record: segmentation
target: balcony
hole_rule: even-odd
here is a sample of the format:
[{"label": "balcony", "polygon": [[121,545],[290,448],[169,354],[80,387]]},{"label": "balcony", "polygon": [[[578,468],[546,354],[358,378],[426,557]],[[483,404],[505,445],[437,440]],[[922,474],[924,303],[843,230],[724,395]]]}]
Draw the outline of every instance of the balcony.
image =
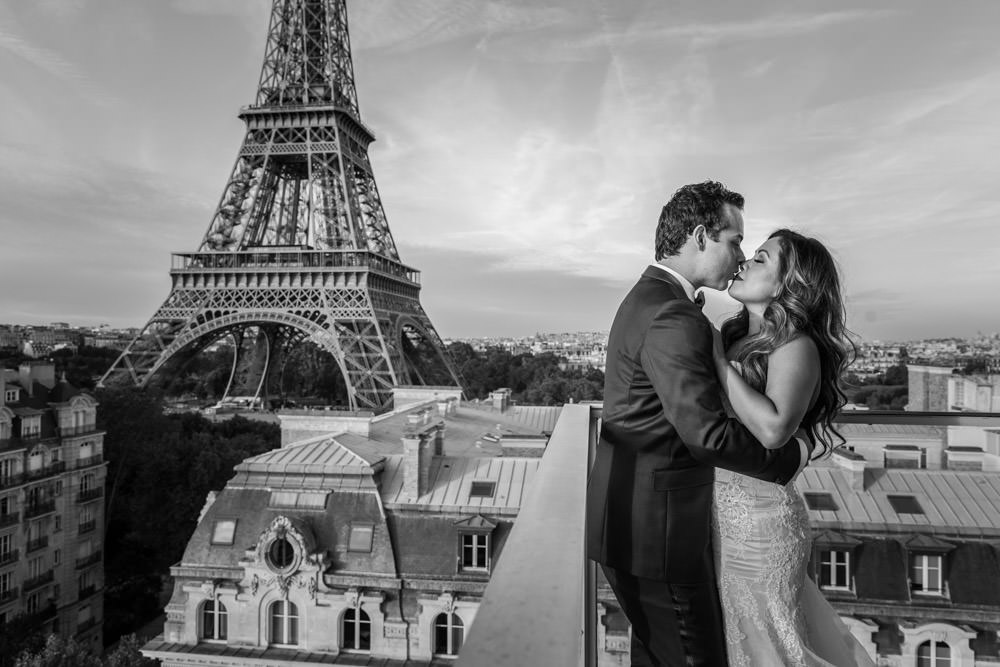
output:
[{"label": "balcony", "polygon": [[55,512],[55,499],[28,504],[25,508],[24,513],[24,519],[26,520],[50,513]]},{"label": "balcony", "polygon": [[100,562],[102,557],[102,552],[99,550],[91,554],[77,559],[75,565],[76,569],[82,569]]},{"label": "balcony", "polygon": [[99,465],[103,463],[103,454],[99,454],[88,457],[81,458],[76,461],[75,467],[78,469]]},{"label": "balcony", "polygon": [[50,463],[48,466],[35,470],[30,470],[25,473],[25,480],[30,482],[49,477],[65,472],[66,468],[66,464],[65,461],[58,461]]},{"label": "balcony", "polygon": [[[456,663],[458,667],[513,667],[527,664],[596,666],[599,649],[628,653],[628,642],[619,637],[605,636],[603,648],[598,646],[596,570],[586,558],[584,532],[586,480],[598,434],[601,410],[598,406],[566,405],[553,432],[532,486],[527,495],[483,597],[481,606]],[[1000,427],[1000,414],[858,411],[841,414],[839,424],[911,425]],[[536,615],[524,613],[524,600],[547,599],[547,622],[538,624]]]},{"label": "balcony", "polygon": [[173,254],[171,274],[176,275],[188,273],[258,273],[262,271],[286,273],[318,272],[363,271],[375,271],[404,280],[415,285],[419,284],[420,272],[397,261],[369,251],[316,250],[294,247],[260,247],[249,251],[181,253]]},{"label": "balcony", "polygon": [[96,424],[90,424],[88,425],[83,425],[60,427],[56,427],[57,434],[61,437],[70,437],[98,432]]},{"label": "balcony", "polygon": [[96,487],[84,491],[80,491],[77,497],[77,503],[85,503],[103,497],[104,491],[103,487]]},{"label": "balcony", "polygon": [[26,594],[31,591],[52,582],[54,579],[54,570],[48,570],[47,572],[32,578],[26,579],[22,584],[23,592]]},{"label": "balcony", "polygon": [[28,540],[26,547],[26,553],[31,553],[46,548],[49,543],[49,537],[46,535],[33,540]]},{"label": "balcony", "polygon": [[97,618],[92,617],[82,622],[78,623],[76,631],[76,635],[80,635],[97,626],[99,622]]},{"label": "balcony", "polygon": [[0,555],[0,567],[2,567],[17,562],[19,557],[19,550],[14,549]]},{"label": "balcony", "polygon": [[79,523],[79,534],[84,534],[95,530],[97,523],[95,519],[90,521]]},{"label": "balcony", "polygon": [[0,592],[0,605],[4,605],[17,600],[19,596],[19,589],[16,587]]},{"label": "balcony", "polygon": [[98,588],[96,584],[92,584],[85,587],[80,587],[78,594],[78,600],[83,601],[93,595],[97,592]]},{"label": "balcony", "polygon": [[0,478],[0,490],[3,490],[21,485],[25,483],[25,476],[22,472],[17,474],[9,475]]},{"label": "balcony", "polygon": [[20,514],[15,512],[11,513],[0,515],[0,529],[2,529],[14,525],[18,524],[20,521]]}]

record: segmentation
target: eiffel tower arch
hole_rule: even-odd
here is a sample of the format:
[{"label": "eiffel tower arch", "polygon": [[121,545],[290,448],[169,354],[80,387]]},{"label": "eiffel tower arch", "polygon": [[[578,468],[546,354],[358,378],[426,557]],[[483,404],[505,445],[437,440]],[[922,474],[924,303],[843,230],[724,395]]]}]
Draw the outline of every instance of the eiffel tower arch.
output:
[{"label": "eiffel tower arch", "polygon": [[360,121],[349,41],[346,0],[273,0],[262,69],[255,102],[238,113],[247,126],[243,142],[212,219],[197,251],[173,254],[171,293],[102,379],[102,384],[129,383],[144,387],[170,361],[182,361],[227,336],[238,344],[226,395],[248,392],[265,400],[288,352],[308,341],[333,356],[346,384],[351,408],[381,411],[389,406],[394,385],[461,385],[437,332],[419,302],[419,272],[401,262],[385,215],[367,151],[375,135]]}]

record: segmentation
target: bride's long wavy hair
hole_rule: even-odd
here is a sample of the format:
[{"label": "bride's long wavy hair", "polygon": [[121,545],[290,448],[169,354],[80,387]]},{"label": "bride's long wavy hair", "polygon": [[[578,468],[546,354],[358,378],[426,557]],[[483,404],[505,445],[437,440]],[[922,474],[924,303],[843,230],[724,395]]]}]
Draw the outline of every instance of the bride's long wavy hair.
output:
[{"label": "bride's long wavy hair", "polygon": [[[803,425],[814,435],[817,445],[814,458],[825,456],[846,440],[833,425],[833,419],[847,400],[840,383],[845,370],[857,353],[845,323],[846,315],[836,263],[827,248],[817,240],[787,229],[779,229],[768,237],[778,239],[781,249],[779,257],[780,290],[764,311],[761,329],[747,340],[736,353],[736,360],[742,364],[744,377],[751,386],[761,393],[765,391],[769,354],[798,335],[807,335],[816,343],[821,361],[819,397],[803,419]],[[749,315],[745,307],[722,326],[722,337],[727,348],[748,332]]]}]

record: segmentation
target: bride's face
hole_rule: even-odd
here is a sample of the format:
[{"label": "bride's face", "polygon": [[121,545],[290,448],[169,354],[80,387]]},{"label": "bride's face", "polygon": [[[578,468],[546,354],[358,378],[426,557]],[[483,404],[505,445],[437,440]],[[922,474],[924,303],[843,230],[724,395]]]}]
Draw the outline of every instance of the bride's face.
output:
[{"label": "bride's face", "polygon": [[780,267],[781,245],[778,238],[771,238],[766,241],[754,254],[742,264],[728,291],[733,298],[747,305],[759,305],[766,306],[779,294],[781,283]]}]

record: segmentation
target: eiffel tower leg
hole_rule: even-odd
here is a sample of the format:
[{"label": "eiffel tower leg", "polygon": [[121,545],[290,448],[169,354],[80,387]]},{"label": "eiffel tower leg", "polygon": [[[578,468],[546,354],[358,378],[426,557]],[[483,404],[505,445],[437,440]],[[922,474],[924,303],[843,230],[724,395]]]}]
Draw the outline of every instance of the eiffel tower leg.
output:
[{"label": "eiffel tower leg", "polygon": [[272,367],[272,351],[277,333],[273,327],[258,326],[237,329],[234,336],[238,342],[232,372],[224,397],[251,397],[251,404],[263,406],[268,398],[266,390],[266,380]]}]

